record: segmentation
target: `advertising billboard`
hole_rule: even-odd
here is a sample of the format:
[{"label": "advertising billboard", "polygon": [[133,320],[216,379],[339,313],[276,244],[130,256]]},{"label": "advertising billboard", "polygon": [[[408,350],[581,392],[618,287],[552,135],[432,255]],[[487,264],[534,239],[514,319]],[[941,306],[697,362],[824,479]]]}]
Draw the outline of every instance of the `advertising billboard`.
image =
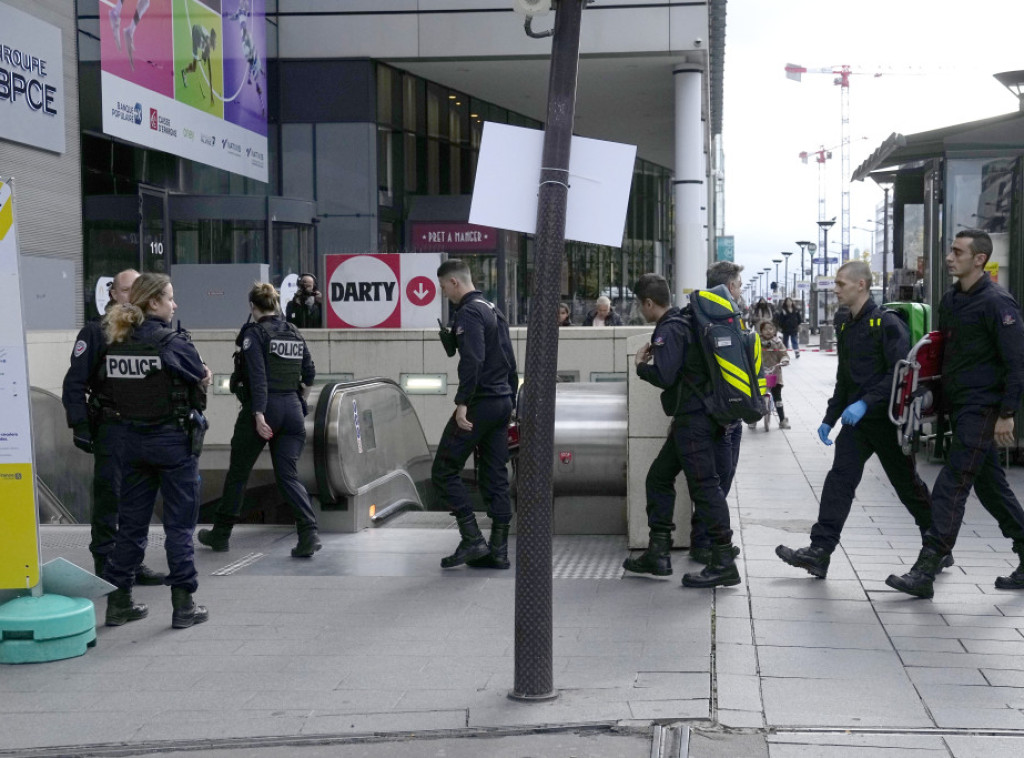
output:
[{"label": "advertising billboard", "polygon": [[326,328],[433,328],[440,317],[443,295],[438,287],[436,271],[441,262],[441,253],[415,253],[411,254],[385,254],[327,255],[325,259],[327,309]]},{"label": "advertising billboard", "polygon": [[265,0],[100,0],[101,66],[103,131],[113,136],[262,181],[267,182],[267,80],[264,61],[266,47]]}]

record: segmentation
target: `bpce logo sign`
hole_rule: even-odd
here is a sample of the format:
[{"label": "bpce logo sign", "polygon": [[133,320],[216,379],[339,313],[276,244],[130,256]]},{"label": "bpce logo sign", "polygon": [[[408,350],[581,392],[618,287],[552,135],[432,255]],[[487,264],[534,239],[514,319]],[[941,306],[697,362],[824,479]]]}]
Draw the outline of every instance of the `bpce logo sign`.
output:
[{"label": "bpce logo sign", "polygon": [[400,294],[397,272],[383,260],[370,256],[354,256],[343,261],[332,273],[329,284],[329,303],[336,316],[349,326],[367,328],[380,326],[394,315],[399,305]]}]

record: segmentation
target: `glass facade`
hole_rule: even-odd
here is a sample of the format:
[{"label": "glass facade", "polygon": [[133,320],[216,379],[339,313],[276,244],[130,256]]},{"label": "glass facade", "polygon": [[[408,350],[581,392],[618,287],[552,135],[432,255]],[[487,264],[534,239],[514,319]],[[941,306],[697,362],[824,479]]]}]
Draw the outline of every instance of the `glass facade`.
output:
[{"label": "glass facade", "polygon": [[[82,184],[85,201],[85,297],[91,301],[96,279],[127,267],[165,272],[173,264],[267,262],[275,284],[287,274],[320,270],[321,256],[331,253],[410,253],[410,210],[415,198],[468,198],[472,192],[484,121],[541,129],[540,122],[385,64],[369,60],[279,61],[268,55],[268,101],[268,183],[264,183],[176,156],[118,141],[101,132],[98,21],[102,14],[97,0],[79,0],[80,109],[82,116]],[[671,171],[637,159],[622,248],[568,242],[560,290],[579,323],[599,295],[608,295],[625,320],[636,320],[630,287],[643,272],[658,271],[671,278]],[[480,289],[506,308],[512,323],[526,323],[533,270],[533,241],[525,235],[502,231],[494,251],[466,253]],[[330,101],[311,97],[301,88],[324,77],[336,82],[340,95]],[[276,50],[276,24],[268,23],[268,50]],[[466,223],[468,209],[461,218],[432,219]]]}]

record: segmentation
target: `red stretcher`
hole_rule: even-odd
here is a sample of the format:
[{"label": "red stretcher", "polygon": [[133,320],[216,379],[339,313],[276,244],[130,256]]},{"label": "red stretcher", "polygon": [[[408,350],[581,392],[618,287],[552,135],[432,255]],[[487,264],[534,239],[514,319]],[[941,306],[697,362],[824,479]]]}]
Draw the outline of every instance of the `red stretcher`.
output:
[{"label": "red stretcher", "polygon": [[939,401],[943,344],[942,332],[934,331],[926,334],[911,349],[906,359],[902,359],[896,364],[888,411],[889,418],[897,426],[899,442],[904,453],[908,455],[917,451],[921,440],[923,425],[927,423],[937,425],[939,421]]}]

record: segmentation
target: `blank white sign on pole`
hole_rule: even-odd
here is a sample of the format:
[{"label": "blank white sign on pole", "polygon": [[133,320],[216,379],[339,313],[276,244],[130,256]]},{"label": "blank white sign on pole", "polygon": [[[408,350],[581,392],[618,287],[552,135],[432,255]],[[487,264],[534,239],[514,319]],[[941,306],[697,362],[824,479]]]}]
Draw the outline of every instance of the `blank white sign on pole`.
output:
[{"label": "blank white sign on pole", "polygon": [[[544,132],[485,121],[469,218],[470,223],[506,229],[531,234],[535,233]],[[565,238],[573,240],[620,247],[622,243],[628,201],[636,153],[636,146],[573,136],[571,144]]]}]

